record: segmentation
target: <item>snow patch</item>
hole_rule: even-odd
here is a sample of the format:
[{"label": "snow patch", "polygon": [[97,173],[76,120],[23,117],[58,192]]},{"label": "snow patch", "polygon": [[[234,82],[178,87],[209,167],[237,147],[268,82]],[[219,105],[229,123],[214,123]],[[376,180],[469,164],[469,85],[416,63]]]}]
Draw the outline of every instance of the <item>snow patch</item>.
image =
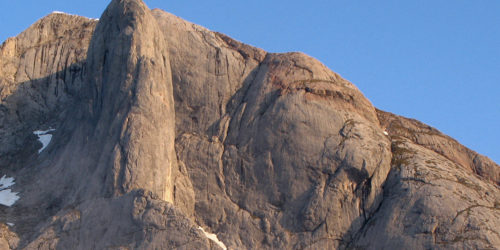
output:
[{"label": "snow patch", "polygon": [[[61,14],[73,16],[78,16],[80,15],[71,14],[60,11],[53,11],[52,14]],[[96,18],[88,18],[91,20],[97,21],[100,19]]]},{"label": "snow patch", "polygon": [[49,134],[54,131],[56,130],[54,129],[50,129],[45,131],[37,130],[39,131],[34,131],[33,133],[38,136],[38,140],[42,143],[42,147],[43,148],[39,149],[38,153],[41,153],[49,144],[52,138],[52,134]]},{"label": "snow patch", "polygon": [[8,226],[13,227],[14,225],[14,223],[6,223]]},{"label": "snow patch", "polygon": [[227,250],[227,248],[223,242],[218,239],[216,234],[209,233],[205,231],[202,227],[199,226],[198,229],[202,231],[208,239],[212,240],[214,242],[222,248],[222,249]]},{"label": "snow patch", "polygon": [[4,175],[0,180],[0,189],[4,189],[9,187],[15,184],[14,179],[13,177],[6,177],[6,175]]},{"label": "snow patch", "polygon": [[387,131],[383,130],[385,131],[383,131],[384,135],[389,135]]},{"label": "snow patch", "polygon": [[4,175],[0,180],[0,204],[11,207],[19,198],[18,194],[17,192],[13,192],[8,188],[15,184],[14,180],[15,179],[11,177],[7,177]]}]

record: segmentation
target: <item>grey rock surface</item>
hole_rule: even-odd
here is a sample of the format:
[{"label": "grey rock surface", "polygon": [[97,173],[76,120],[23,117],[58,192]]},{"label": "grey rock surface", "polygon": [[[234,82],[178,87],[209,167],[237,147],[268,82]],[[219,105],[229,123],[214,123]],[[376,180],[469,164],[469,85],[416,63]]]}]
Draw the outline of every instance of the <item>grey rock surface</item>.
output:
[{"label": "grey rock surface", "polygon": [[0,125],[0,167],[14,169],[21,167],[31,161],[33,148],[38,147],[33,131],[40,129],[46,130],[49,126],[56,126],[71,109],[67,107],[73,103],[84,83],[85,73],[85,63],[88,45],[97,22],[83,17],[54,13],[38,21],[16,37],[7,39],[0,47]]},{"label": "grey rock surface", "polygon": [[[18,36],[7,40],[0,48],[0,173],[15,177],[14,189],[21,197],[11,208],[0,205],[0,246],[7,249],[216,249],[220,246],[199,228],[214,234],[229,249],[448,249],[465,248],[491,249],[500,248],[500,166],[425,124],[375,109],[357,88],[313,58],[301,53],[273,54],[244,44],[157,9],[151,10],[140,0],[113,0],[98,21],[65,14],[52,14],[40,20]],[[33,131],[54,128],[49,146],[38,154],[41,145]],[[1,223],[14,222],[11,228]]]}]

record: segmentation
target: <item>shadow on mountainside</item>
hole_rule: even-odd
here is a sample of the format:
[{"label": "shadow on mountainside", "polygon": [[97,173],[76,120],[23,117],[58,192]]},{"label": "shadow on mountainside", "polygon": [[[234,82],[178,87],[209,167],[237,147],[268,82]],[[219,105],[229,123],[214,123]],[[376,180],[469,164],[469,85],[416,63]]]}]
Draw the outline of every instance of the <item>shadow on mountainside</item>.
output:
[{"label": "shadow on mountainside", "polygon": [[[76,117],[83,97],[80,91],[83,85],[85,73],[85,62],[78,62],[54,74],[41,78],[32,80],[18,84],[14,92],[4,99],[0,105],[0,173],[15,178],[15,184],[11,190],[19,193],[20,199],[11,207],[0,205],[0,220],[14,224],[13,231],[17,233],[21,239],[20,247],[26,244],[37,230],[40,223],[59,211],[63,197],[34,197],[30,194],[38,181],[37,177],[50,165],[55,152],[67,142],[67,137],[71,134],[70,127],[62,125],[70,117]],[[42,146],[37,136],[32,133],[37,130],[47,130],[51,128],[55,129],[51,142],[41,153],[37,152]],[[53,182],[63,181],[61,177],[53,176]]]}]

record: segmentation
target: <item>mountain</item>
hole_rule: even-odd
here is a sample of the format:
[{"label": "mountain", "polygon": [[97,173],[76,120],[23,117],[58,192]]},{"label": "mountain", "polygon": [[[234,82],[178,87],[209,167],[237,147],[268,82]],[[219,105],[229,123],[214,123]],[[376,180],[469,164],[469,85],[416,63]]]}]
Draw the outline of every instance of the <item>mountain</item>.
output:
[{"label": "mountain", "polygon": [[16,37],[6,40],[0,48],[0,176],[0,249],[400,249],[494,249],[500,247],[500,167],[488,158],[478,154],[431,127],[419,122],[376,109],[355,86],[313,58],[301,53],[274,54],[243,44],[217,32],[213,32],[158,9],[151,10],[140,0],[113,0],[98,21],[58,12],[46,16]]}]

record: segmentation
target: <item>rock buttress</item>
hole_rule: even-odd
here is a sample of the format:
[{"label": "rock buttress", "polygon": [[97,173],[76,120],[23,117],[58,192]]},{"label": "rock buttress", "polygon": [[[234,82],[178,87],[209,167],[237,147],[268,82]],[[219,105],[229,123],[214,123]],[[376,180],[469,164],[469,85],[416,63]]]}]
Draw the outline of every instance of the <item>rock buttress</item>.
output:
[{"label": "rock buttress", "polygon": [[87,61],[89,66],[88,88],[90,100],[88,107],[91,121],[95,124],[94,140],[103,142],[105,149],[98,163],[98,168],[105,168],[107,173],[105,177],[106,191],[115,194],[123,194],[135,189],[145,189],[157,194],[166,201],[172,201],[173,184],[171,180],[172,170],[177,164],[174,150],[175,118],[170,67],[165,40],[149,10],[141,1],[113,1],[102,15],[89,48]]}]

